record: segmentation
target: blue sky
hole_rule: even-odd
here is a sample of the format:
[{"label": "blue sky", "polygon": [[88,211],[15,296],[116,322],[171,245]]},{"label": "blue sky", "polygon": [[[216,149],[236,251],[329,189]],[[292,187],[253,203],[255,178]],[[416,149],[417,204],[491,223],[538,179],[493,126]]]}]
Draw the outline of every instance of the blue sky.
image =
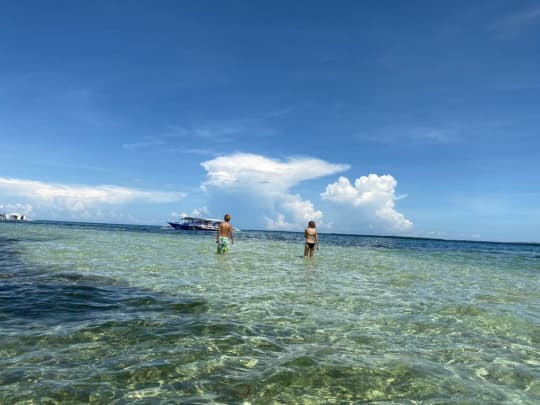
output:
[{"label": "blue sky", "polygon": [[36,219],[58,219],[121,223],[163,224],[182,213],[219,217],[228,211],[239,228],[302,230],[308,219],[316,219],[322,232],[405,235],[465,239],[540,242],[540,46],[540,3],[528,1],[429,2],[367,1],[316,2],[180,1],[24,1],[4,3],[0,21],[0,211],[20,211]]}]

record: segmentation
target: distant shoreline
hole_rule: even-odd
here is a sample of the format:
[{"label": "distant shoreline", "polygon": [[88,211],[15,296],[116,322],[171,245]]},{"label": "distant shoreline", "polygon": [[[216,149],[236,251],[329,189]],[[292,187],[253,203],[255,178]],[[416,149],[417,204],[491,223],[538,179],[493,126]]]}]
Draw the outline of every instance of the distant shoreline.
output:
[{"label": "distant shoreline", "polygon": [[[346,236],[350,237],[367,238],[404,239],[448,242],[478,243],[487,244],[503,244],[533,246],[540,246],[540,242],[497,241],[481,240],[453,239],[435,238],[410,236],[390,235],[368,234],[353,234],[345,233],[323,232],[318,232],[322,235]],[[67,224],[96,226],[95,225],[118,227],[128,227],[133,228],[148,227],[160,229],[166,225],[142,224],[128,224],[101,222],[72,221],[52,220],[45,220],[31,219],[33,220],[15,221],[0,221],[8,223],[55,224]],[[246,229],[242,232],[288,233],[295,234],[302,233],[302,231],[275,230],[255,229]]]}]

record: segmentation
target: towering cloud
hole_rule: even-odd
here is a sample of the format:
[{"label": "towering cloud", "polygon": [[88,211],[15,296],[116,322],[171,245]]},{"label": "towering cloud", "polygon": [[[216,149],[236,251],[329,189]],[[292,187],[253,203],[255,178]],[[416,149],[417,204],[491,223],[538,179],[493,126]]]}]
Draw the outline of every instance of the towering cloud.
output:
[{"label": "towering cloud", "polygon": [[321,198],[337,204],[343,209],[342,213],[346,213],[354,222],[358,221],[375,228],[380,228],[390,230],[406,230],[411,228],[413,224],[410,220],[406,219],[403,214],[396,211],[395,206],[396,197],[395,190],[397,183],[393,176],[389,175],[378,176],[377,174],[370,174],[367,176],[362,176],[354,181],[354,185],[345,177],[341,176],[338,181],[327,186],[325,192],[321,194]]},{"label": "towering cloud", "polygon": [[238,153],[203,162],[202,165],[207,172],[207,178],[202,185],[203,189],[209,191],[217,189],[222,190],[242,196],[261,208],[261,219],[264,218],[268,228],[275,229],[290,229],[300,226],[310,219],[320,220],[324,215],[320,210],[316,210],[314,204],[308,200],[303,200],[300,195],[291,193],[290,189],[304,181],[342,172],[348,169],[348,165],[331,163],[315,158],[291,158],[285,161],[277,160],[254,154]]}]

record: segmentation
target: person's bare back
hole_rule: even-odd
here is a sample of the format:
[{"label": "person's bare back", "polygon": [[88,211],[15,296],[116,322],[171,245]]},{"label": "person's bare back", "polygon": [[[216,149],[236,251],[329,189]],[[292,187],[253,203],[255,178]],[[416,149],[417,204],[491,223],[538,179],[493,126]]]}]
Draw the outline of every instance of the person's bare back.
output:
[{"label": "person's bare back", "polygon": [[228,237],[232,237],[232,227],[229,222],[221,222],[219,226],[219,234],[218,236]]},{"label": "person's bare back", "polygon": [[304,257],[307,258],[309,253],[309,257],[313,257],[314,248],[316,247],[317,250],[319,250],[319,239],[318,234],[316,230],[316,225],[314,221],[309,221],[308,226],[304,232],[305,242],[304,253]]}]

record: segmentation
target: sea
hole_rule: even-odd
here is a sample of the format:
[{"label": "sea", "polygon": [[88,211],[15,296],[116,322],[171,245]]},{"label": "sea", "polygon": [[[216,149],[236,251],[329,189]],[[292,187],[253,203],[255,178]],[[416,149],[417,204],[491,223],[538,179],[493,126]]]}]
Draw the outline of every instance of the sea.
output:
[{"label": "sea", "polygon": [[320,234],[321,247],[313,259],[303,259],[303,234],[291,232],[245,231],[236,234],[235,244],[227,254],[217,255],[214,233],[167,230],[156,226],[141,226],[32,221],[0,223],[0,404],[10,404],[372,404],[540,404],[540,245],[437,240],[391,237]]}]

